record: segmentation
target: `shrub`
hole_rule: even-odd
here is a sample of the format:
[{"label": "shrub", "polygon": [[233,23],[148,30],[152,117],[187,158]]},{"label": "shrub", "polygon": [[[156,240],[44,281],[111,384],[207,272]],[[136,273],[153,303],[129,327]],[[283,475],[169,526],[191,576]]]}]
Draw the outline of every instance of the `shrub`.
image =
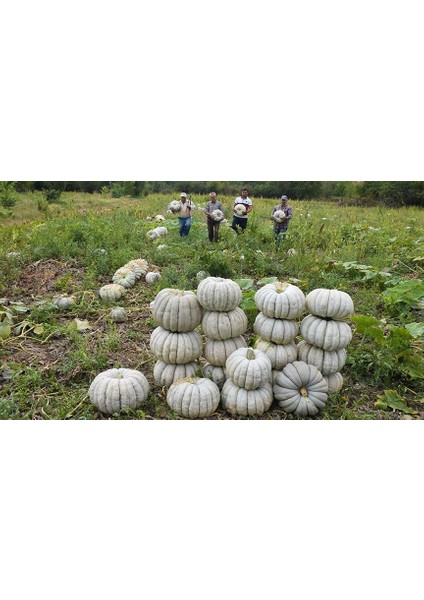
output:
[{"label": "shrub", "polygon": [[50,203],[58,201],[61,195],[61,190],[54,188],[44,189],[43,192],[44,196],[48,203]]},{"label": "shrub", "polygon": [[4,208],[9,209],[15,205],[17,201],[17,197],[15,191],[15,186],[14,182],[0,182],[0,203]]}]

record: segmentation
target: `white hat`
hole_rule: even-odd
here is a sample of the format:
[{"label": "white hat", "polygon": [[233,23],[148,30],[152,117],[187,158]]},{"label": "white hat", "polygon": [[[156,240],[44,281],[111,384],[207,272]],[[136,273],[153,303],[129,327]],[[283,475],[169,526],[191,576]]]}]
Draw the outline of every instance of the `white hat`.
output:
[{"label": "white hat", "polygon": [[184,193],[183,191],[180,195],[180,197],[185,197],[186,199],[187,195],[185,192]]}]

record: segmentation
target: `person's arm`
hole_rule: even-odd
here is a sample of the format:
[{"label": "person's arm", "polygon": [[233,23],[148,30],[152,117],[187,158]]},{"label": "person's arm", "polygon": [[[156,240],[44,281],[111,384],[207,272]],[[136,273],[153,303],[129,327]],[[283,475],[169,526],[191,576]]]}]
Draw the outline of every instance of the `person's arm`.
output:
[{"label": "person's arm", "polygon": [[289,206],[286,214],[286,220],[288,221],[292,218],[293,214],[293,209],[290,207]]}]

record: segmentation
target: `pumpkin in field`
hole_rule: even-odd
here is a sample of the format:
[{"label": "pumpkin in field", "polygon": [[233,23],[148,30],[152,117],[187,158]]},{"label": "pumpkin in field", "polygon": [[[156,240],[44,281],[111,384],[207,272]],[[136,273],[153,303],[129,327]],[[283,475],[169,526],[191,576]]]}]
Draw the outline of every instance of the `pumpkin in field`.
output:
[{"label": "pumpkin in field", "polygon": [[247,343],[242,336],[237,336],[239,337],[231,338],[224,340],[214,340],[206,339],[203,352],[206,361],[216,366],[224,367],[227,359],[231,353],[240,348],[247,347]]},{"label": "pumpkin in field", "polygon": [[353,315],[354,311],[354,307],[352,299],[347,293],[338,290],[318,288],[310,292],[306,297],[306,308],[311,314],[325,318],[340,320],[346,319]]},{"label": "pumpkin in field", "polygon": [[152,309],[152,314],[158,325],[170,331],[185,332],[191,331],[197,328],[201,321],[203,311],[195,293],[191,291],[186,291],[170,288],[165,288],[158,293],[154,301]]},{"label": "pumpkin in field", "polygon": [[241,308],[237,307],[230,311],[205,311],[201,323],[203,332],[209,339],[216,340],[222,340],[239,336],[243,334],[247,330],[248,324],[247,316]]},{"label": "pumpkin in field", "polygon": [[108,284],[99,289],[99,293],[100,297],[104,300],[109,301],[114,301],[118,300],[122,297],[125,292],[125,288],[119,284]]},{"label": "pumpkin in field", "polygon": [[225,368],[211,364],[206,362],[202,369],[203,376],[210,379],[216,383],[220,389],[227,379],[226,374]]},{"label": "pumpkin in field", "polygon": [[338,372],[343,368],[347,358],[347,354],[345,349],[334,351],[328,351],[310,344],[303,339],[298,345],[298,359],[314,366],[325,376]]},{"label": "pumpkin in field", "polygon": [[296,319],[301,316],[305,308],[305,296],[301,289],[294,285],[284,282],[274,282],[266,285],[262,287],[255,293],[254,300],[257,307],[266,317],[282,319]]},{"label": "pumpkin in field", "polygon": [[178,380],[181,379],[194,376],[199,366],[195,361],[183,364],[170,364],[160,360],[155,363],[153,374],[156,385],[168,387]]},{"label": "pumpkin in field", "polygon": [[261,387],[270,382],[272,368],[271,361],[265,353],[259,350],[248,347],[249,348],[241,348],[235,351],[227,358],[225,366],[227,377],[233,381],[236,385],[247,390],[252,390]]},{"label": "pumpkin in field", "polygon": [[164,216],[159,214],[154,217],[154,220],[157,222],[161,222],[165,221],[165,217]]},{"label": "pumpkin in field", "polygon": [[270,408],[273,398],[271,385],[267,383],[260,387],[252,390],[247,390],[236,385],[231,379],[227,379],[223,386],[221,393],[222,404],[226,411],[234,415],[252,416],[256,415],[260,416]]},{"label": "pumpkin in field", "polygon": [[327,400],[328,385],[319,370],[314,366],[301,361],[295,361],[289,364],[281,371],[275,374],[273,389],[274,397],[282,408],[288,413],[293,413],[299,416],[314,416],[324,407]]},{"label": "pumpkin in field", "polygon": [[234,211],[240,216],[245,215],[247,211],[246,207],[242,204],[238,204],[234,206]]},{"label": "pumpkin in field", "polygon": [[273,370],[280,370],[287,364],[296,360],[297,358],[297,347],[294,341],[287,344],[277,344],[258,338],[254,345],[255,349],[261,350],[263,352],[269,357]]},{"label": "pumpkin in field", "polygon": [[219,277],[207,277],[199,283],[197,290],[198,299],[203,308],[210,311],[229,311],[235,309],[240,303],[242,299],[242,291],[238,284],[232,280]]},{"label": "pumpkin in field", "polygon": [[169,331],[159,326],[152,333],[150,339],[150,348],[157,358],[171,364],[183,364],[194,361],[201,355],[202,349],[202,338],[197,332],[193,331],[179,333]]},{"label": "pumpkin in field", "polygon": [[224,213],[219,209],[215,209],[211,214],[213,220],[218,222],[223,220],[224,218]]},{"label": "pumpkin in field", "polygon": [[[147,272],[149,268],[148,262],[144,259],[140,258],[136,259],[134,259],[130,261],[125,265],[124,266],[132,268],[133,267],[138,267],[141,271],[141,276],[145,275]],[[138,269],[134,269],[137,278],[139,278],[138,273],[139,275],[139,273]]]},{"label": "pumpkin in field", "polygon": [[126,310],[122,307],[115,307],[110,311],[109,315],[112,321],[119,323],[124,322],[128,319],[128,316]]},{"label": "pumpkin in field", "polygon": [[70,308],[74,305],[75,305],[75,297],[73,296],[62,296],[57,299],[54,302],[57,307],[62,310],[66,310]]},{"label": "pumpkin in field", "polygon": [[265,316],[261,311],[256,318],[253,327],[255,332],[264,340],[273,342],[277,344],[287,344],[293,341],[299,331],[299,325],[296,321],[287,319],[277,319]]},{"label": "pumpkin in field", "polygon": [[350,327],[346,322],[322,318],[311,314],[304,318],[300,327],[300,332],[305,341],[313,345],[329,351],[339,350],[346,347],[352,341],[352,332]]},{"label": "pumpkin in field", "polygon": [[129,267],[121,267],[113,274],[112,281],[117,284],[121,285],[126,288],[130,288],[135,284],[136,280],[136,275],[133,269]]},{"label": "pumpkin in field", "polygon": [[205,378],[189,377],[178,381],[171,385],[168,391],[166,400],[171,409],[181,416],[185,418],[195,419],[200,418],[205,418],[213,414],[216,410],[220,401],[220,394],[218,386],[212,380]]},{"label": "pumpkin in field", "polygon": [[153,272],[148,272],[145,277],[146,283],[150,285],[154,285],[160,281],[162,277],[160,273],[152,271]]},{"label": "pumpkin in field", "polygon": [[168,208],[172,213],[178,213],[181,209],[181,202],[177,200],[174,200],[169,203]]},{"label": "pumpkin in field", "polygon": [[280,223],[286,220],[286,216],[283,210],[276,210],[273,214],[272,216],[274,220],[275,221],[279,223]]},{"label": "pumpkin in field", "polygon": [[332,374],[324,376],[324,378],[328,385],[328,393],[336,393],[340,391],[343,386],[343,376],[338,372]]},{"label": "pumpkin in field", "polygon": [[107,415],[111,415],[118,412],[122,409],[127,408],[135,409],[142,405],[147,399],[149,391],[149,384],[145,376],[140,372],[136,370],[124,368],[110,369],[97,375],[89,387],[89,397],[92,404],[101,412]]}]

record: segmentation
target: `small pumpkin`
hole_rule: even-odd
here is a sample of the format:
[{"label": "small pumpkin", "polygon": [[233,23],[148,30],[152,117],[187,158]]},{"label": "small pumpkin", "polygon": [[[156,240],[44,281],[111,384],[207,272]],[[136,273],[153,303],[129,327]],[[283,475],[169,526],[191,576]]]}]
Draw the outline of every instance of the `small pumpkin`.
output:
[{"label": "small pumpkin", "polygon": [[179,380],[170,386],[168,391],[166,400],[171,409],[184,418],[196,419],[210,417],[216,410],[220,401],[220,392],[218,387],[211,379],[194,377]]},{"label": "small pumpkin", "polygon": [[311,314],[325,318],[330,318],[338,320],[343,320],[348,318],[354,314],[354,307],[352,298],[345,292],[334,289],[329,289],[319,288],[310,292],[306,297],[306,308]]},{"label": "small pumpkin", "polygon": [[287,344],[277,344],[258,338],[254,346],[257,349],[265,353],[271,361],[272,369],[280,370],[287,364],[296,360],[298,351],[295,342],[291,342]]},{"label": "small pumpkin", "polygon": [[340,391],[343,386],[343,381],[344,383],[343,376],[338,372],[334,373],[326,376],[324,376],[324,378],[328,385],[328,393],[336,393]]},{"label": "small pumpkin", "polygon": [[149,391],[149,384],[144,374],[136,370],[124,368],[110,369],[101,373],[95,377],[89,388],[89,397],[92,404],[101,412],[107,415],[111,415],[118,412],[124,408],[130,408],[135,409],[142,405],[147,399]]},{"label": "small pumpkin", "polygon": [[141,279],[145,272],[139,265],[133,262],[130,263],[126,263],[123,267],[123,268],[131,270],[134,274],[135,275],[135,279],[137,280]]},{"label": "small pumpkin", "polygon": [[241,308],[237,307],[230,311],[205,311],[201,323],[203,332],[209,339],[220,340],[237,337],[243,334],[247,330],[248,324],[247,316]]},{"label": "small pumpkin", "polygon": [[239,337],[231,338],[224,340],[214,340],[206,339],[206,340],[203,352],[207,362],[209,362],[216,366],[224,367],[227,359],[231,353],[240,348],[247,347],[248,344],[242,336],[237,336]]},{"label": "small pumpkin", "polygon": [[157,358],[171,364],[183,364],[191,362],[197,359],[201,355],[202,349],[202,338],[196,331],[192,331],[180,333],[169,331],[159,326],[152,333],[150,339],[150,348]]},{"label": "small pumpkin", "polygon": [[75,303],[75,297],[73,296],[62,296],[55,301],[56,306],[60,309],[63,310],[67,310],[72,307]]},{"label": "small pumpkin", "polygon": [[314,366],[301,361],[296,361],[288,364],[284,369],[275,375],[273,389],[274,396],[282,408],[288,413],[293,413],[299,416],[314,416],[324,407],[327,400],[328,385],[319,370]]},{"label": "small pumpkin", "polygon": [[287,344],[293,341],[299,331],[299,325],[296,321],[287,319],[278,319],[265,316],[261,311],[256,318],[253,327],[255,332],[264,340],[273,342],[277,344]]},{"label": "small pumpkin", "polygon": [[236,385],[231,379],[227,379],[221,391],[221,397],[223,406],[228,413],[235,415],[251,416],[256,415],[260,416],[270,408],[272,404],[273,398],[271,385],[267,383],[260,387],[252,390],[247,390]]},{"label": "small pumpkin", "polygon": [[181,202],[177,200],[174,200],[169,203],[168,208],[171,212],[176,213],[180,211],[181,209]]},{"label": "small pumpkin", "polygon": [[227,377],[233,381],[236,385],[247,390],[253,390],[262,386],[270,382],[272,367],[269,357],[262,351],[248,347],[239,349],[234,352],[227,358],[225,366]]},{"label": "small pumpkin", "polygon": [[284,282],[276,282],[265,285],[256,292],[254,298],[255,303],[259,310],[267,317],[282,319],[296,319],[301,316],[305,308],[305,296],[301,289],[294,285]]},{"label": "small pumpkin", "polygon": [[118,300],[122,297],[125,292],[125,288],[119,284],[108,284],[99,289],[99,293],[100,297],[104,300],[110,301],[114,301]]},{"label": "small pumpkin", "polygon": [[157,222],[161,222],[165,221],[165,217],[162,215],[159,214],[155,216],[154,219]]},{"label": "small pumpkin", "polygon": [[298,359],[314,366],[325,376],[338,372],[343,368],[347,358],[347,354],[345,349],[334,351],[327,351],[310,344],[303,339],[298,345]]},{"label": "small pumpkin", "polygon": [[211,214],[212,219],[215,221],[219,222],[223,220],[224,218],[224,213],[219,209],[215,209]]},{"label": "small pumpkin", "polygon": [[240,304],[242,297],[242,291],[238,284],[233,280],[219,277],[207,277],[199,283],[197,290],[198,300],[204,309],[210,311],[230,311],[234,309]]},{"label": "small pumpkin", "polygon": [[153,285],[159,282],[162,278],[161,274],[158,272],[151,271],[151,272],[146,273],[145,279],[147,284],[152,285]]},{"label": "small pumpkin", "polygon": [[211,364],[212,363],[205,363],[202,370],[203,376],[210,379],[216,383],[220,389],[227,379],[226,374],[225,368]]},{"label": "small pumpkin", "polygon": [[130,288],[134,285],[136,281],[136,277],[135,273],[133,269],[128,267],[121,267],[113,274],[112,281],[117,284],[121,285],[126,288]]},{"label": "small pumpkin", "polygon": [[203,311],[195,293],[191,291],[186,291],[170,288],[163,288],[156,296],[152,309],[152,314],[158,325],[170,331],[183,332],[191,331],[200,325]]},{"label": "small pumpkin", "polygon": [[194,376],[199,367],[198,363],[194,361],[184,364],[170,364],[160,360],[155,363],[153,374],[155,383],[157,386],[164,386],[168,387],[178,380],[181,379]]},{"label": "small pumpkin", "polygon": [[129,267],[136,266],[140,268],[142,272],[142,276],[146,274],[149,268],[148,262],[145,259],[139,258],[129,261],[126,265],[124,265]]},{"label": "small pumpkin", "polygon": [[346,347],[352,341],[352,332],[350,327],[346,322],[322,318],[311,314],[303,319],[300,328],[300,332],[306,342],[329,351],[339,350]]},{"label": "small pumpkin", "polygon": [[122,307],[113,307],[109,314],[110,319],[114,322],[121,323],[121,322],[125,322],[128,318],[128,316],[126,310]]}]

